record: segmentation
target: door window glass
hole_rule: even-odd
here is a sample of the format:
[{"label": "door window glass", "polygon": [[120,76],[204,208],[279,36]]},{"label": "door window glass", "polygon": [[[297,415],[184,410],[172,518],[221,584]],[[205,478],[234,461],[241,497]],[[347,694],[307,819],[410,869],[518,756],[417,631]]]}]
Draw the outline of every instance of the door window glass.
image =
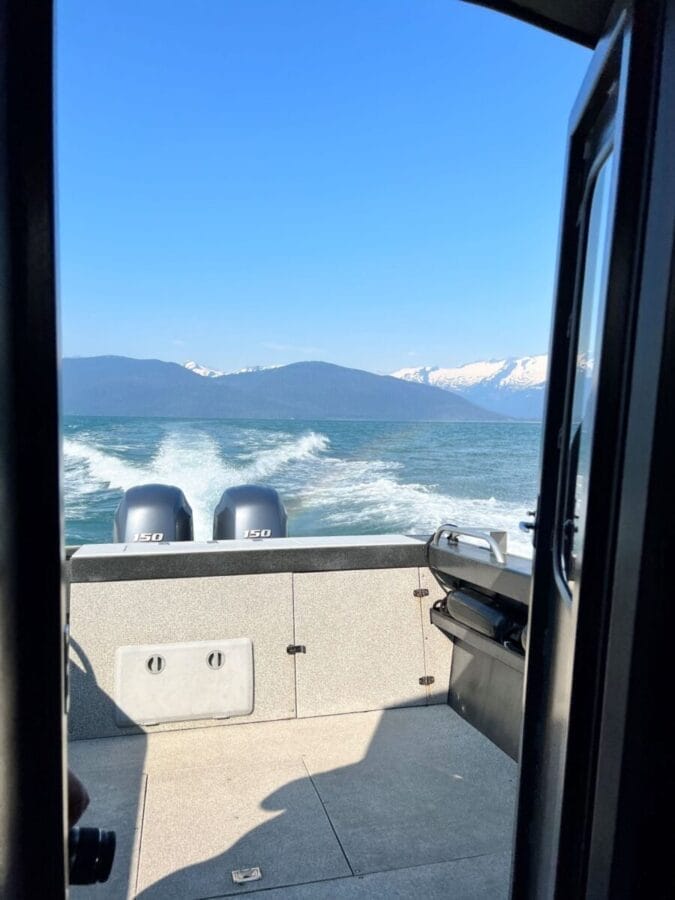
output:
[{"label": "door window glass", "polygon": [[566,501],[562,529],[563,566],[571,588],[580,577],[585,533],[589,475],[602,334],[606,299],[606,277],[612,157],[610,153],[599,170],[595,180],[588,221],[585,262],[579,315],[573,390],[573,400],[569,440]]}]

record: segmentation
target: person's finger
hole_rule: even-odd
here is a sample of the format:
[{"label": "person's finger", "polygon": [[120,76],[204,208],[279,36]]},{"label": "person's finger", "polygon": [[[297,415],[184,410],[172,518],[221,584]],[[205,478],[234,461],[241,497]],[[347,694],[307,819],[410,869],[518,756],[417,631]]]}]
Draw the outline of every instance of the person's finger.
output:
[{"label": "person's finger", "polygon": [[89,804],[90,800],[87,790],[77,776],[70,770],[68,770],[68,813],[69,827],[73,826],[82,816]]}]

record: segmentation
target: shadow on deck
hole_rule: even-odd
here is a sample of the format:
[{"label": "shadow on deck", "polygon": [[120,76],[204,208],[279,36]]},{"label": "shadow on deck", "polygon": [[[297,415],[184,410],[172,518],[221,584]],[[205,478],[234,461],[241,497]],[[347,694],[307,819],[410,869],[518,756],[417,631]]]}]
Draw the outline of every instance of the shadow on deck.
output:
[{"label": "shadow on deck", "polygon": [[[517,768],[511,760],[446,706],[417,707],[83,741],[70,744],[70,764],[87,785],[93,802],[82,823],[117,829],[119,848],[110,882],[93,888],[72,888],[73,897],[197,900],[260,891],[269,899],[297,900],[329,898],[496,898],[508,896],[510,852]],[[260,866],[262,879],[243,885],[233,883],[232,870]]]}]

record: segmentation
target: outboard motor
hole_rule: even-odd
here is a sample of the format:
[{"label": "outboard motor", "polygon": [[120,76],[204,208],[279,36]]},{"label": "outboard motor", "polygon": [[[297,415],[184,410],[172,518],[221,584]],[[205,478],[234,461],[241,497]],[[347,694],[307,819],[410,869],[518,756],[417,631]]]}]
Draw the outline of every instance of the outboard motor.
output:
[{"label": "outboard motor", "polygon": [[192,510],[182,491],[177,487],[159,484],[149,484],[130,488],[126,491],[115,513],[113,542],[141,543],[170,541],[193,541]]},{"label": "outboard motor", "polygon": [[257,485],[242,485],[225,490],[214,514],[213,539],[235,539],[281,537],[287,537],[287,513],[277,491],[269,487]]}]

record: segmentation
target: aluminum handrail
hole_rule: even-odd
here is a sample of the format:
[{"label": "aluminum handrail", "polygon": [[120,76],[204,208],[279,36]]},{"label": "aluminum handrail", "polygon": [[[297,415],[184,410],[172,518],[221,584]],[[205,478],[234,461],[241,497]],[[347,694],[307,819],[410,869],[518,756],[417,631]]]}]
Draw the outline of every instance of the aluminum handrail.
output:
[{"label": "aluminum handrail", "polygon": [[438,545],[442,537],[447,533],[448,541],[457,542],[458,536],[467,536],[485,541],[488,545],[491,553],[499,565],[506,565],[506,560],[505,553],[503,548],[492,533],[473,528],[454,525],[454,524],[447,523],[440,526],[436,531],[432,539],[432,545]]}]

